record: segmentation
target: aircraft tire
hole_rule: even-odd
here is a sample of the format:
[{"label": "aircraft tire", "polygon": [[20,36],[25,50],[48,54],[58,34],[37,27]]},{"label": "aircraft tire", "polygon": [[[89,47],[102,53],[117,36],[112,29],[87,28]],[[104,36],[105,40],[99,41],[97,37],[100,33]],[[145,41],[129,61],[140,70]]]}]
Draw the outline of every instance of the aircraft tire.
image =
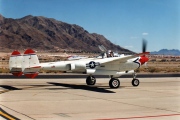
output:
[{"label": "aircraft tire", "polygon": [[120,83],[119,79],[111,78],[109,82],[110,89],[111,88],[119,88],[120,84]]},{"label": "aircraft tire", "polygon": [[93,76],[88,76],[86,79],[86,84],[89,85],[95,85],[96,81],[96,78]]},{"label": "aircraft tire", "polygon": [[132,85],[136,87],[140,84],[140,81],[137,79],[133,79],[132,81]]}]

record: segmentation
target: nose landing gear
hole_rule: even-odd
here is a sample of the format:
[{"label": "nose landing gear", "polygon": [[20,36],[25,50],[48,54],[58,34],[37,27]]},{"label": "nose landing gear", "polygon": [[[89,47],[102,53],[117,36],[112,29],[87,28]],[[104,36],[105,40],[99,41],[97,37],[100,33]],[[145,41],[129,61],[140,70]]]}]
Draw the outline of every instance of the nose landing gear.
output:
[{"label": "nose landing gear", "polygon": [[133,75],[132,85],[136,87],[140,84],[140,81],[137,79],[136,78],[137,75],[135,71]]}]

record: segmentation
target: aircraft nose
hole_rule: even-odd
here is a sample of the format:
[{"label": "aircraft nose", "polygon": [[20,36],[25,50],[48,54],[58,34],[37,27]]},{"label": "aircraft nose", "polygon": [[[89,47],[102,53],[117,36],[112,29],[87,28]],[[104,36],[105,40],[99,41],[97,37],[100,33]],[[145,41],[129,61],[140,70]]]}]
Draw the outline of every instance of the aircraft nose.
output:
[{"label": "aircraft nose", "polygon": [[149,60],[149,58],[148,57],[144,57],[146,58],[145,62],[148,62]]},{"label": "aircraft nose", "polygon": [[150,59],[144,56],[141,56],[140,60],[139,60],[141,64],[142,65],[148,61]]}]

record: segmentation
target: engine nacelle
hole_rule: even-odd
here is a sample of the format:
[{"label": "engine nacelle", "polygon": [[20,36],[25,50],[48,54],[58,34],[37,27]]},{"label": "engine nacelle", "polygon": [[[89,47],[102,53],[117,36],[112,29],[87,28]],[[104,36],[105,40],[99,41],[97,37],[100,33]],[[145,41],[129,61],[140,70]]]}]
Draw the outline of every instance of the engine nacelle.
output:
[{"label": "engine nacelle", "polygon": [[71,64],[71,68],[72,72],[74,70],[81,70],[81,69],[85,70],[86,66],[84,63],[78,62],[80,63],[71,63],[70,66]]}]

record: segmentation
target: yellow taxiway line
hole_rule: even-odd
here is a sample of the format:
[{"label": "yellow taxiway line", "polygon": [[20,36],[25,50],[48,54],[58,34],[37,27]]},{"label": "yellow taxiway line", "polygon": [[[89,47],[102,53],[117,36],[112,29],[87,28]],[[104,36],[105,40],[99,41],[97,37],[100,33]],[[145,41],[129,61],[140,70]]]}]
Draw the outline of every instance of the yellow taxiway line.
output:
[{"label": "yellow taxiway line", "polygon": [[7,120],[21,120],[11,115],[6,112],[1,108],[0,109],[0,116],[6,119]]}]

